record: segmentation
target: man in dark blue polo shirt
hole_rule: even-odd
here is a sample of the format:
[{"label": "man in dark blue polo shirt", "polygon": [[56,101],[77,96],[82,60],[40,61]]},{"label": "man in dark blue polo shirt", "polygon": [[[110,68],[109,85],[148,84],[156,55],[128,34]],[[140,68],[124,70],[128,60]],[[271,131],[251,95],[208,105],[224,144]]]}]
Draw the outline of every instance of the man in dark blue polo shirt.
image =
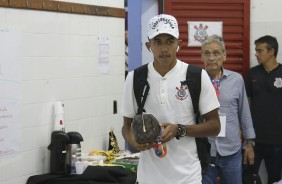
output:
[{"label": "man in dark blue polo shirt", "polygon": [[259,64],[251,69],[248,73],[246,80],[246,89],[250,104],[251,110],[256,136],[256,143],[254,148],[255,154],[255,161],[254,165],[256,174],[257,174],[262,160],[264,160],[268,176],[268,184],[272,184],[281,180],[282,160],[282,67],[280,63],[278,63],[276,59],[278,50],[278,43],[276,38],[267,35],[260,38],[255,41],[256,56]]}]

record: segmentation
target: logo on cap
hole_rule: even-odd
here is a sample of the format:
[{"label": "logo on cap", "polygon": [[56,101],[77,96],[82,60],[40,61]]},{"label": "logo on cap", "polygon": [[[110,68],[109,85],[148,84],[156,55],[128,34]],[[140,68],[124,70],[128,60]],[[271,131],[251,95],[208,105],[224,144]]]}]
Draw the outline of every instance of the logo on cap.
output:
[{"label": "logo on cap", "polygon": [[160,34],[169,34],[175,37],[175,38],[179,38],[179,33],[177,20],[172,16],[171,15],[161,14],[150,19],[148,26],[148,35],[149,39],[151,39]]}]

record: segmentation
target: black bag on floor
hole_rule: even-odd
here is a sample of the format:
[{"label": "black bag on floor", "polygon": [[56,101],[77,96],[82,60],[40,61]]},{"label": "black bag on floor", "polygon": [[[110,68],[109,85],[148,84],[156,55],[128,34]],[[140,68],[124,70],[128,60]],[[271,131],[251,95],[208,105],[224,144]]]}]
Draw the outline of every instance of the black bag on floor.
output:
[{"label": "black bag on floor", "polygon": [[252,165],[247,164],[243,164],[243,184],[262,184],[261,179],[259,175],[254,174],[253,170],[254,170]]}]

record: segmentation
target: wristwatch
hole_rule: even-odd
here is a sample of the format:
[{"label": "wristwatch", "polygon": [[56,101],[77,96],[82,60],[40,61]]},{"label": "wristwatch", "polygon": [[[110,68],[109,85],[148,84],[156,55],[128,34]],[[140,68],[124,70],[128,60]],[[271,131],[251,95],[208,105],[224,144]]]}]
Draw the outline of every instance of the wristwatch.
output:
[{"label": "wristwatch", "polygon": [[253,144],[251,145],[255,146],[255,142],[251,139],[247,139],[246,142],[246,144]]},{"label": "wristwatch", "polygon": [[176,139],[178,139],[179,141],[180,138],[185,136],[187,132],[185,125],[181,124],[176,124],[178,125]]}]

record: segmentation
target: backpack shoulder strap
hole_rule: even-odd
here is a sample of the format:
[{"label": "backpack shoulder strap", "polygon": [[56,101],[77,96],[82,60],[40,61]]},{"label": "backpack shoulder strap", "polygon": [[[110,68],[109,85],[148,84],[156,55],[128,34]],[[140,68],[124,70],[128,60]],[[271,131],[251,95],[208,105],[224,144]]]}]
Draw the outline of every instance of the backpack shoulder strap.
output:
[{"label": "backpack shoulder strap", "polygon": [[188,86],[188,87],[191,97],[194,111],[196,115],[196,123],[198,123],[200,114],[199,111],[199,99],[201,91],[201,76],[202,68],[199,67],[191,64],[189,64],[187,69],[186,78],[186,83]]},{"label": "backpack shoulder strap", "polygon": [[144,105],[150,88],[149,84],[147,80],[148,70],[148,64],[144,64],[146,65],[143,65],[134,70],[133,83],[134,94],[138,105],[138,110],[137,114],[142,114],[144,111]]}]

